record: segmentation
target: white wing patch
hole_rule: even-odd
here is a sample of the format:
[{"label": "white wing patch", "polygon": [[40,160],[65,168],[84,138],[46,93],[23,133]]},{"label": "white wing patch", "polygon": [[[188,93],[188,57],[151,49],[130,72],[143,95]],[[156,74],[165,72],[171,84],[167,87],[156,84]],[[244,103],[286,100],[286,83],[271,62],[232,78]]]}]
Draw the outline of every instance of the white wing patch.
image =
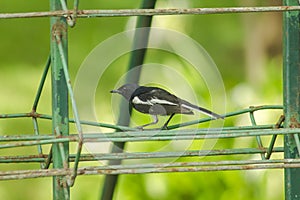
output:
[{"label": "white wing patch", "polygon": [[152,102],[154,104],[163,104],[174,105],[178,105],[178,104],[165,100],[154,98],[149,101]]},{"label": "white wing patch", "polygon": [[144,101],[138,98],[138,96],[136,96],[132,99],[132,103],[137,104],[149,105],[160,104],[176,105],[178,104],[169,101],[155,98],[149,99],[151,100]]},{"label": "white wing patch", "polygon": [[187,109],[194,110],[199,110],[192,107],[185,104],[181,104],[181,106]]},{"label": "white wing patch", "polygon": [[149,100],[147,101],[142,101],[142,100],[137,97],[139,96],[136,96],[132,99],[132,103],[137,104],[149,105],[153,105],[153,102],[152,104]]}]

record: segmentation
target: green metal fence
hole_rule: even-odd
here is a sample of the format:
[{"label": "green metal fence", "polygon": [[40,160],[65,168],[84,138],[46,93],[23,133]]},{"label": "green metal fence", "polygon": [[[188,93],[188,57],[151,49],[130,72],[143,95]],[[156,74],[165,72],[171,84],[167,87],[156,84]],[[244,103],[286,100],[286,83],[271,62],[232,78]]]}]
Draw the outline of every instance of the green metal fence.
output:
[{"label": "green metal fence", "polygon": [[[78,0],[74,2],[74,10],[68,10],[65,1],[51,0],[51,11],[45,12],[0,14],[0,19],[15,18],[51,17],[51,52],[45,67],[31,111],[27,113],[1,114],[0,119],[19,118],[32,118],[34,134],[21,134],[13,136],[0,135],[0,149],[33,146],[37,147],[36,155],[0,156],[0,163],[40,163],[40,169],[5,171],[0,171],[0,180],[24,179],[28,178],[53,177],[53,199],[70,199],[70,189],[76,182],[76,176],[103,174],[107,175],[153,173],[199,172],[206,171],[235,170],[270,169],[285,169],[285,192],[287,200],[300,199],[300,162],[299,158],[300,146],[299,134],[300,130],[300,37],[299,15],[300,8],[298,0],[284,0],[285,6],[269,7],[212,8],[170,9],[154,9],[155,1],[145,1],[142,9],[124,10],[78,10]],[[76,18],[83,17],[130,16],[146,16],[139,26],[150,26],[152,15],[209,14],[244,13],[247,12],[284,12],[283,30],[284,44],[283,82],[284,98],[284,105],[268,105],[248,108],[223,115],[227,118],[240,115],[248,115],[253,126],[213,128],[185,129],[183,127],[207,122],[212,119],[207,118],[169,126],[169,130],[159,130],[141,131],[137,129],[124,126],[88,121],[79,118],[68,69],[67,34],[68,26],[75,26]],[[196,150],[161,152],[140,152],[130,153],[121,151],[108,153],[90,154],[82,153],[82,146],[88,142],[104,142],[111,141],[120,144],[144,141],[199,140],[228,139],[233,138],[240,139],[250,137],[256,138],[257,148],[248,147],[229,149]],[[39,113],[37,107],[51,65],[52,91],[52,115]],[[263,110],[282,110],[283,115],[271,124],[257,125],[255,115]],[[98,126],[112,129],[111,133],[105,133],[84,134],[81,127],[83,125]],[[51,120],[53,129],[51,134],[39,134],[38,119]],[[167,158],[189,158],[209,155],[210,161],[201,162],[187,161],[163,162]],[[87,166],[81,167],[79,164],[88,161],[110,161],[108,165],[102,166]],[[261,159],[240,158],[227,160],[227,155],[259,155]],[[148,163],[134,164],[122,164],[121,160],[131,160],[150,159]],[[78,133],[69,134],[69,123],[75,123]],[[279,137],[284,137],[284,146],[277,145],[275,140]],[[69,146],[72,142],[77,145],[77,151],[70,153]],[[75,119],[69,119],[69,99]],[[101,199],[111,199],[114,185],[108,194],[104,195]],[[44,152],[43,145],[51,145],[51,151]],[[262,136],[270,140],[267,144],[263,144]],[[280,159],[272,159],[273,154],[281,155]],[[153,158],[160,159],[160,162],[151,162]],[[141,37],[144,42],[148,37]],[[138,73],[134,79],[138,80]],[[53,168],[49,168],[52,163]]]}]

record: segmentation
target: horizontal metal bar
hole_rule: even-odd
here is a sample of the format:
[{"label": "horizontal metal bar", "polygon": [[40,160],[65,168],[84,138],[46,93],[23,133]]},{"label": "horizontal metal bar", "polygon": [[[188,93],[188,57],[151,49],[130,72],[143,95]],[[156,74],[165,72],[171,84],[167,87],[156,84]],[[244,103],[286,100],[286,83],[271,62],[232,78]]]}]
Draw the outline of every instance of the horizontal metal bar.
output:
[{"label": "horizontal metal bar", "polygon": [[[157,163],[144,163],[121,165],[115,165],[99,166],[95,167],[100,170],[107,170],[111,169],[113,170],[124,169],[122,170],[129,169],[134,169],[132,170],[141,169],[152,169],[150,168],[156,169],[167,168],[176,167],[180,168],[197,167],[221,166],[242,165],[258,165],[279,164],[283,163],[288,164],[300,164],[300,160],[298,159],[277,159],[275,160],[225,160],[221,161],[191,162],[179,162]],[[90,169],[94,170],[96,168],[93,166],[89,167],[84,167],[87,172]]]},{"label": "horizontal metal bar", "polygon": [[[249,164],[253,165],[266,164],[279,164],[283,163],[288,164],[297,163],[295,164],[300,164],[300,160],[298,159],[277,159],[275,160],[229,160],[219,161],[197,162],[183,162],[161,163],[141,163],[137,164],[117,165],[96,166],[86,167],[83,168],[87,171],[96,169],[101,170],[107,170],[112,169],[110,170],[123,169],[134,169],[153,168],[157,169],[161,168],[180,167],[192,167],[199,166],[197,167],[209,166],[213,166],[234,165],[242,165]],[[30,173],[31,170],[19,170],[15,171],[4,171],[0,172],[0,176],[10,174],[26,173]]]},{"label": "horizontal metal bar", "polygon": [[14,113],[12,114],[0,114],[0,119],[3,118],[18,118],[29,117],[33,117],[31,114],[33,113]]},{"label": "horizontal metal bar", "polygon": [[[266,153],[268,149],[264,148],[256,149],[258,148],[241,148],[239,149],[223,149],[201,150],[180,151],[178,152],[145,152],[123,153],[111,153],[85,154],[81,155],[80,160],[81,162],[86,161],[114,160],[119,159],[146,159],[159,158],[190,157],[211,156],[234,155],[247,154],[251,154]],[[0,163],[14,163],[41,162],[45,162],[48,155],[42,154],[44,155],[38,155],[16,156],[0,156]],[[275,147],[272,152],[283,152],[283,147]],[[74,153],[69,156],[69,162],[74,162],[75,157]]]},{"label": "horizontal metal bar", "polygon": [[64,137],[62,138],[58,138],[46,140],[36,140],[20,142],[15,142],[3,144],[0,145],[0,149],[9,148],[25,146],[32,146],[36,145],[51,144],[56,143],[78,141],[78,137],[72,137],[74,138],[68,137]]},{"label": "horizontal metal bar", "polygon": [[284,128],[286,129],[266,130],[235,130],[231,131],[211,130],[191,129],[184,130],[158,131],[150,131],[130,132],[126,132],[106,134],[85,134],[84,137],[85,142],[124,142],[145,141],[154,141],[177,140],[183,140],[206,139],[218,139],[225,138],[248,137],[261,135],[262,136],[272,135],[276,134],[281,135],[300,133],[300,128]]},{"label": "horizontal metal bar", "polygon": [[[125,9],[103,10],[77,10],[77,17],[83,18],[98,17],[110,17],[133,16],[143,16],[166,15],[192,15],[215,14],[238,13],[263,12],[275,12],[292,11],[296,11],[300,10],[300,6],[268,6],[264,7],[242,7],[208,8],[167,8],[145,9]],[[63,17],[61,16],[67,17],[74,14],[74,10],[68,10],[64,11],[63,10],[59,11],[52,11],[38,12],[16,13],[4,13],[0,14],[0,19],[24,18],[49,17]]]},{"label": "horizontal metal bar", "polygon": [[[95,161],[103,160],[128,159],[141,159],[162,158],[184,157],[191,157],[212,156],[232,155],[265,153],[268,149],[243,148],[239,148],[241,149],[223,149],[201,150],[192,150],[188,151],[172,152],[145,152],[123,153],[113,153],[99,154],[95,154],[91,155]],[[276,147],[278,148],[274,148],[273,152],[283,152],[283,147]],[[83,161],[84,161],[85,157],[82,157]],[[71,156],[71,161],[72,159],[72,154]]]},{"label": "horizontal metal bar", "polygon": [[[51,120],[52,120],[52,116],[50,115],[44,114],[40,114],[35,112],[32,112],[28,113],[22,113],[4,114],[0,114],[0,119],[13,118],[27,118],[31,117],[44,119]],[[95,122],[83,120],[79,120],[82,125],[88,125],[100,127],[108,128],[125,131],[138,130],[137,128],[133,128],[125,126],[114,125],[105,123]],[[75,121],[74,119],[70,119],[69,122],[71,123],[75,123]]]},{"label": "horizontal metal bar", "polygon": [[[77,172],[78,175],[88,175],[111,174],[129,174],[152,173],[160,173],[183,172],[199,172],[216,171],[237,170],[272,169],[295,168],[300,168],[300,159],[281,159],[279,160],[265,160],[225,161],[203,162],[180,162],[170,163],[148,164],[126,165],[108,166],[86,167],[79,168]],[[55,176],[64,176],[72,174],[72,169],[45,169],[41,170],[30,170],[4,171],[0,171],[0,180],[9,180],[18,179],[35,178]]]},{"label": "horizontal metal bar", "polygon": [[[158,131],[152,130],[153,131],[125,132],[103,133],[87,134],[83,135],[84,142],[124,142],[147,141],[155,141],[178,140],[184,140],[207,139],[213,139],[230,138],[245,137],[258,136],[279,135],[296,134],[300,133],[300,128],[283,128],[281,129],[274,129],[244,130],[232,130],[222,131],[222,129],[204,129],[206,130],[198,129],[174,130],[162,130]],[[0,148],[5,148],[21,146],[30,146],[40,144],[47,144],[61,142],[78,142],[78,134],[73,134],[68,136],[42,136],[44,135],[39,136],[35,135],[36,136],[0,136],[0,142],[18,140],[18,142],[12,143],[8,143],[0,145]]]},{"label": "horizontal metal bar", "polygon": [[[206,128],[196,129],[198,134],[216,133],[220,133],[222,131],[223,133],[230,132],[239,132],[255,130],[272,130],[274,127],[274,125],[260,125],[253,127],[254,126],[249,126],[227,127],[223,127],[222,129],[218,128]],[[85,134],[85,137],[91,138],[94,137],[103,137],[107,138],[112,137],[117,137],[138,136],[147,135],[145,136],[153,135],[154,131],[158,134],[168,133],[166,134],[168,135],[174,135],[174,130],[168,132],[167,130],[163,131],[152,129],[154,130],[148,130],[136,132],[116,132],[103,134],[101,133],[93,133]],[[38,135],[33,135],[25,134],[25,133],[21,135],[0,135],[0,142],[22,141],[35,140],[39,140],[54,139],[58,137],[51,134],[52,135],[44,135],[46,134]],[[194,134],[194,129],[191,129],[187,130],[181,130],[180,132],[183,134],[190,134],[191,130]]]},{"label": "horizontal metal bar", "polygon": [[[277,129],[271,130],[267,129],[251,130],[232,130],[224,131],[216,129],[198,129],[176,130],[168,131],[164,130],[158,131],[153,130],[151,131],[129,132],[100,133],[94,133],[84,134],[84,138],[86,142],[100,142],[98,141],[105,142],[110,141],[116,139],[122,139],[127,140],[136,139],[145,141],[157,138],[163,138],[163,137],[177,140],[181,139],[181,136],[185,137],[197,137],[197,139],[223,138],[240,137],[245,137],[261,135],[269,135],[280,134],[278,135],[287,134],[292,134],[300,132],[300,128],[286,128],[282,129]],[[42,140],[69,139],[72,141],[76,141],[77,135],[73,134],[69,136],[64,136],[42,135],[38,136],[34,135],[6,136],[0,136],[0,141],[17,141]],[[189,139],[185,138],[183,139]]]},{"label": "horizontal metal bar", "polygon": [[298,163],[295,164],[293,163],[289,164],[271,164],[255,165],[251,165],[223,166],[218,166],[196,167],[180,167],[164,168],[160,168],[154,167],[156,168],[134,169],[102,169],[104,170],[98,169],[83,170],[79,172],[78,171],[78,175],[88,175],[109,174],[134,174],[155,173],[164,173],[185,172],[200,172],[219,171],[240,170],[248,170],[269,169],[273,169],[294,168],[299,168],[300,164]]}]

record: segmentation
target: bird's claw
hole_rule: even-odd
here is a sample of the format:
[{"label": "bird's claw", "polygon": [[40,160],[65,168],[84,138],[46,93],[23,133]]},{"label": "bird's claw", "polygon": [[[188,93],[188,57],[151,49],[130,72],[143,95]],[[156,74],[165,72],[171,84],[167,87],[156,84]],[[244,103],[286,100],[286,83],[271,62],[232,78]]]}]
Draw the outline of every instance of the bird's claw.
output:
[{"label": "bird's claw", "polygon": [[168,126],[167,125],[163,125],[160,130],[168,130]]},{"label": "bird's claw", "polygon": [[138,127],[134,127],[140,130],[141,131],[145,130],[144,129],[144,127],[142,126],[136,126]]}]

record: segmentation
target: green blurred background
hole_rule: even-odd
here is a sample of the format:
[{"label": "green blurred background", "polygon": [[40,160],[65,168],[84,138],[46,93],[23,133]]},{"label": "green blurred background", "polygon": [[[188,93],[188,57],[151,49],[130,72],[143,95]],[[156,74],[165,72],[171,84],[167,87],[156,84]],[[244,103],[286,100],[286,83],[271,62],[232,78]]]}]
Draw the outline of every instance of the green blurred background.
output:
[{"label": "green blurred background", "polygon": [[[282,13],[257,13],[253,14],[235,14],[192,16],[155,16],[153,25],[173,29],[188,35],[202,45],[210,55],[216,64],[223,78],[227,96],[226,105],[227,112],[238,110],[253,105],[276,104],[282,104],[282,82],[281,78],[282,70]],[[129,200],[142,199],[156,200],[161,199],[188,199],[225,200],[229,199],[258,200],[264,199],[273,200],[283,199],[283,170],[256,170],[254,171],[237,171],[194,173],[128,175],[120,176],[116,192],[115,199]],[[29,112],[31,108],[42,72],[49,53],[50,30],[48,18],[35,18],[31,19],[16,19],[0,20],[1,45],[0,51],[1,59],[0,63],[1,71],[0,76],[1,84],[0,113],[12,113]],[[71,77],[73,81],[81,64],[91,51],[104,40],[133,26],[133,17],[101,18],[78,19],[76,26],[69,29],[69,62]],[[52,178],[41,178],[37,179],[5,181],[0,181],[0,199],[52,199]],[[173,7],[178,8],[281,5],[281,1],[277,0],[234,0],[230,1],[218,0],[158,0],[156,8]],[[96,199],[100,197],[104,176],[80,176],[76,181],[75,186],[71,188],[71,199]],[[49,10],[49,2],[36,0],[28,1],[18,1],[0,0],[1,13],[18,12],[45,11]],[[4,135],[33,134],[33,127],[30,119],[0,119],[0,134]],[[105,9],[138,8],[141,2],[136,0],[116,1],[90,0],[80,2],[79,9]],[[129,56],[125,55],[113,64],[121,66],[116,70],[108,71],[101,81],[101,87],[108,91],[113,88],[118,80],[125,72],[128,62]],[[111,95],[100,93],[95,97],[102,100],[96,106],[105,111],[101,113],[101,121],[109,123],[116,123],[111,113]],[[49,77],[38,108],[39,113],[51,113],[51,87]],[[259,124],[275,123],[281,112],[261,112],[256,116]],[[220,148],[229,148],[239,146],[242,142],[248,147],[255,144],[254,139],[245,141],[237,140],[220,141],[215,145]],[[37,150],[33,147],[1,150],[0,155],[21,155],[30,153],[34,154]],[[29,169],[36,169],[38,164],[0,164],[0,170]],[[227,119],[224,126],[237,126],[250,124],[248,116]],[[51,122],[40,120],[40,128],[42,133],[51,133]],[[170,59],[170,55],[153,53],[157,62],[166,64]],[[144,143],[126,147],[134,149],[152,150],[154,144]],[[205,99],[209,99],[209,94],[201,94]],[[145,60],[151,62],[150,54]],[[46,145],[45,152],[50,148]],[[71,131],[76,131],[72,125]],[[76,148],[71,145],[71,151]]]}]

